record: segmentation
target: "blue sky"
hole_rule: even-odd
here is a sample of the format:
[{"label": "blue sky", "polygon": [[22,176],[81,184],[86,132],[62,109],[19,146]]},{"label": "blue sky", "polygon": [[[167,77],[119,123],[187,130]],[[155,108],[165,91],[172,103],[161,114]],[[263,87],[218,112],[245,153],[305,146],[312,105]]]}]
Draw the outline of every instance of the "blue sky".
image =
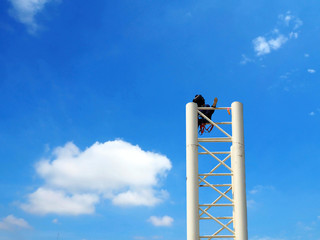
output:
[{"label": "blue sky", "polygon": [[116,1],[6,0],[0,2],[0,160],[0,240],[66,239],[71,240],[133,239],[148,240],[156,239],[175,240],[186,239],[185,144],[185,104],[193,99],[194,95],[201,93],[210,104],[218,96],[218,106],[230,106],[233,101],[241,101],[244,107],[249,240],[297,240],[301,239],[320,240],[320,192],[318,171],[320,163],[317,153],[320,144],[319,135],[320,105],[318,100],[320,87],[319,77],[320,7],[318,1],[218,1],[214,0],[188,1]]}]

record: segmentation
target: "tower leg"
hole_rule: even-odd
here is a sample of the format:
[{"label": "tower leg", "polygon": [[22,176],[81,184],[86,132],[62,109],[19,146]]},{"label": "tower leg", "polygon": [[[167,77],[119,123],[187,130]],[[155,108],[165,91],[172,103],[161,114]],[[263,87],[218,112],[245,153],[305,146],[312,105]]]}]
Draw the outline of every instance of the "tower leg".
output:
[{"label": "tower leg", "polygon": [[186,105],[186,146],[187,150],[186,154],[187,184],[187,240],[199,240],[199,212],[198,205],[199,201],[198,176],[198,133],[197,131],[198,127],[198,123],[197,104],[192,102]]},{"label": "tower leg", "polygon": [[234,210],[234,220],[235,240],[248,240],[247,225],[247,211],[246,196],[245,173],[245,167],[244,144],[243,116],[243,105],[239,102],[235,102],[231,104],[232,110],[232,135],[231,158],[231,165],[233,172],[232,184],[233,186]]}]

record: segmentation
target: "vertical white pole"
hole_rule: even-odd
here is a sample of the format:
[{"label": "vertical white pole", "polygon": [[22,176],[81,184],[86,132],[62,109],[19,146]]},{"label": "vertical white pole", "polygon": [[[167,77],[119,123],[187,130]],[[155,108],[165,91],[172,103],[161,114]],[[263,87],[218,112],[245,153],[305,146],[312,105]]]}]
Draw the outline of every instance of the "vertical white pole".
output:
[{"label": "vertical white pole", "polygon": [[234,205],[234,218],[235,240],[248,240],[247,225],[247,213],[246,196],[245,173],[245,167],[244,144],[243,116],[243,107],[241,102],[235,102],[231,104],[232,110],[232,137],[231,158],[231,162],[233,173],[233,180],[232,178]]},{"label": "vertical white pole", "polygon": [[192,102],[191,102],[186,105],[186,146],[187,152],[186,152],[187,186],[187,240],[199,240],[199,211],[198,206],[199,202],[198,175],[198,130],[198,123],[197,104]]}]

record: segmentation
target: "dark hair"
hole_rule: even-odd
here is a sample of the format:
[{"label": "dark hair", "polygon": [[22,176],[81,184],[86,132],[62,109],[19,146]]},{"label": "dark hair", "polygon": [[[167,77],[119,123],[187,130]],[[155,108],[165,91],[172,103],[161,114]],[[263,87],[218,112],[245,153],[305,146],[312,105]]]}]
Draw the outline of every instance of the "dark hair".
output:
[{"label": "dark hair", "polygon": [[203,95],[196,95],[194,99],[193,98],[193,102],[197,103],[198,107],[203,106],[205,103],[205,99],[201,96]]}]

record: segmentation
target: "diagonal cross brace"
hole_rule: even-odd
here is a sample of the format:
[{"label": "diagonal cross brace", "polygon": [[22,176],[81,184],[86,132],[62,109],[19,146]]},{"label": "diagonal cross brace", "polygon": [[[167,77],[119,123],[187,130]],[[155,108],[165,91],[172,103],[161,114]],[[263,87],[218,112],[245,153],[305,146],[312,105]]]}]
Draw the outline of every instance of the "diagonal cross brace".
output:
[{"label": "diagonal cross brace", "polygon": [[231,138],[231,136],[220,127],[204,114],[200,111],[198,109],[198,113],[210,123],[216,127],[223,133],[228,137]]},{"label": "diagonal cross brace", "polygon": [[[224,195],[220,195],[216,200],[212,202],[212,204],[216,204],[223,196]],[[225,194],[227,194],[232,188],[233,187],[229,187],[224,193]],[[207,211],[212,207],[214,206],[209,206],[204,210]],[[205,213],[200,213],[199,217],[200,217]]]},{"label": "diagonal cross brace", "polygon": [[[212,173],[221,165],[223,164],[221,163],[222,162],[224,162],[223,163],[231,157],[230,153],[225,159],[219,161],[221,161],[220,163],[213,168],[209,173]],[[204,176],[203,179],[205,179],[209,176]],[[202,180],[198,183],[201,184]],[[232,171],[231,172],[232,174]]]},{"label": "diagonal cross brace", "polygon": [[234,231],[230,229],[227,225],[224,224],[216,218],[211,215],[211,214],[204,210],[200,208],[199,208],[202,212],[212,219],[214,220],[219,224],[225,229],[229,231],[233,234],[234,234]]},{"label": "diagonal cross brace", "polygon": [[[210,240],[216,236],[220,236],[218,235],[223,229],[224,231],[225,227],[223,227],[220,229],[211,236],[213,237],[209,237],[208,240]],[[226,225],[226,226],[230,225],[233,221],[233,219],[231,219]]]},{"label": "diagonal cross brace", "polygon": [[[230,153],[224,160],[219,159],[216,155],[212,153],[203,146],[200,144],[198,144],[199,146],[200,147],[206,152],[218,161],[220,162],[220,163],[219,167],[222,163],[228,170],[230,170],[232,174],[232,170],[226,163],[225,165],[225,160],[226,160],[230,157]],[[215,168],[216,169],[218,166]],[[215,170],[211,171],[212,172]]]},{"label": "diagonal cross brace", "polygon": [[220,194],[226,198],[232,203],[234,203],[232,199],[230,198],[225,194],[219,190],[207,181],[204,179],[200,177],[199,178],[207,184],[216,191]]}]

